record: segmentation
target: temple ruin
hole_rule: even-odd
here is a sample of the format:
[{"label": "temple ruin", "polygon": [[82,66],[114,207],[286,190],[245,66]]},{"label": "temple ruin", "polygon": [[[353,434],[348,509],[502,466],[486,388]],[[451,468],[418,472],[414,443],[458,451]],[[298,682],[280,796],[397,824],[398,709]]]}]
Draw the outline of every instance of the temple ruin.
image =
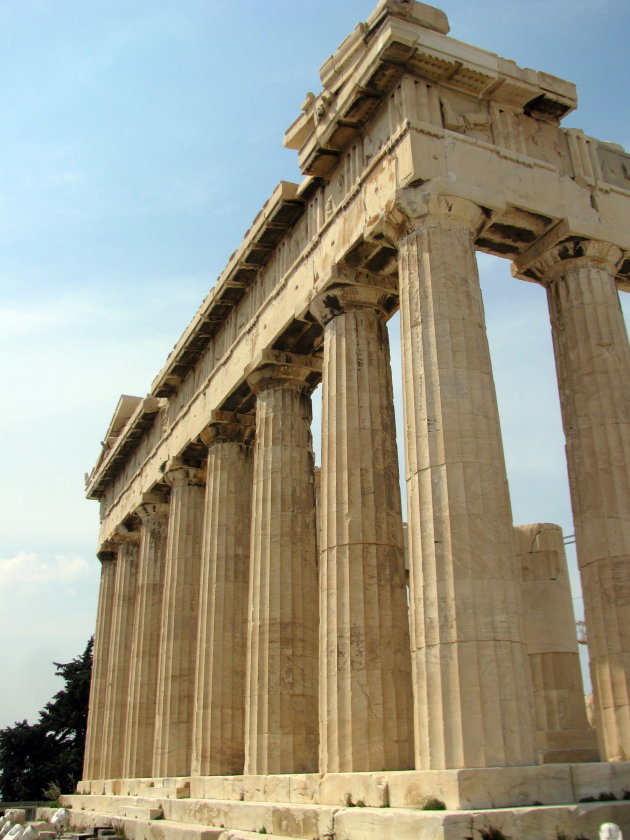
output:
[{"label": "temple ruin", "polygon": [[[308,95],[283,142],[297,153],[304,181],[278,184],[143,398],[121,397],[86,492],[102,506],[98,557],[102,567],[84,778],[71,798],[75,826],[116,819],[130,838],[253,838],[265,834],[293,838],[479,838],[490,823],[515,838],[574,836],[610,819],[630,831],[630,807],[622,802],[574,804],[607,791],[621,799],[630,781],[630,353],[617,290],[630,290],[630,154],[560,123],[577,105],[575,85],[453,39],[444,12],[412,0],[383,0],[321,67],[322,92]],[[596,736],[587,723],[561,531],[545,523],[514,528],[475,254],[478,249],[511,260],[515,276],[547,289],[593,683]],[[407,508],[402,512],[386,320],[400,310]],[[311,436],[311,393],[322,383],[322,469],[315,470]],[[443,801],[446,812],[419,810],[432,797]],[[402,519],[407,522],[407,590]]]}]

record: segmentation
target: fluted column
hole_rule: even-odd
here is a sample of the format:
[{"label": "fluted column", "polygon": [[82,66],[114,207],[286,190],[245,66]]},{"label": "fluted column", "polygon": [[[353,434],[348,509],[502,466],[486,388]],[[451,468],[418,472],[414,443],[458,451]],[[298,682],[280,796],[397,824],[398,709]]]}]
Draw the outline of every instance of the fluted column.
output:
[{"label": "fluted column", "polygon": [[161,623],[162,627],[158,669],[155,742],[153,777],[188,776],[191,771],[194,704],[194,685],[196,666],[202,531],[204,500],[204,471],[185,465],[180,459],[174,458],[167,466],[164,477],[171,488],[166,557],[164,595]]},{"label": "fluted column", "polygon": [[336,281],[351,280],[354,285],[336,285],[323,292],[310,307],[324,326],[320,556],[320,772],[341,772],[409,769],[413,767],[413,733],[408,614],[405,581],[402,520],[392,386],[386,318],[397,296],[393,283],[359,272],[336,272]]},{"label": "fluted column", "polygon": [[622,253],[618,248],[603,242],[570,239],[546,252],[531,268],[547,288],[563,423],[578,559],[581,575],[599,745],[603,759],[630,761],[630,350],[614,278]]},{"label": "fluted column", "polygon": [[318,613],[314,487],[310,393],[318,378],[317,360],[268,350],[260,364],[248,375],[248,382],[257,395],[251,535],[251,553],[246,698],[245,772],[249,774],[305,773],[317,771],[317,723]]},{"label": "fluted column", "polygon": [[106,696],[106,713],[103,732],[103,739],[105,758],[102,769],[105,779],[121,778],[123,774],[123,763],[125,747],[125,735],[128,711],[129,683],[131,667],[131,653],[136,602],[139,543],[139,532],[127,530],[121,526],[113,538],[120,542],[117,559]]},{"label": "fluted column", "polygon": [[157,678],[163,599],[169,505],[158,501],[149,501],[135,509],[141,521],[141,534],[139,560],[136,610],[134,623],[129,686],[128,690],[129,698],[123,774],[126,778],[139,778],[148,777],[152,775],[155,722]]},{"label": "fluted column", "polygon": [[595,733],[588,724],[579,658],[576,628],[562,529],[556,524],[537,523],[515,527],[516,546],[521,566],[524,624],[532,683],[537,752],[542,763],[599,761]]},{"label": "fluted column", "polygon": [[535,764],[527,656],[521,621],[520,576],[515,552],[509,494],[473,239],[484,215],[480,209],[467,201],[448,197],[401,197],[403,222],[399,242],[401,337],[403,365],[413,661],[415,700],[416,769],[435,769]]},{"label": "fluted column", "polygon": [[253,462],[251,442],[254,430],[254,417],[216,410],[201,438],[208,446],[204,531],[202,555],[197,669],[196,676],[192,771],[195,776],[242,774],[244,762],[245,673],[246,669],[248,583],[249,579],[250,531]]},{"label": "fluted column", "polygon": [[117,546],[113,543],[105,543],[97,555],[101,565],[101,573],[93,654],[93,664],[90,688],[89,708],[83,774],[83,780],[92,780],[104,778],[103,770],[104,754],[102,738],[106,713],[106,698],[111,632],[111,621],[113,609],[116,572]]}]

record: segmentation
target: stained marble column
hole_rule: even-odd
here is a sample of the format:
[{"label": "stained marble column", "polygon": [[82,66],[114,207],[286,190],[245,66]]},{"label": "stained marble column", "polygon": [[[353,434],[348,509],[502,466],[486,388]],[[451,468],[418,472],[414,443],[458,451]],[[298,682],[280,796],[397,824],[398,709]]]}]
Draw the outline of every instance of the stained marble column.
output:
[{"label": "stained marble column", "polygon": [[111,635],[111,622],[113,610],[118,546],[114,543],[105,543],[97,554],[101,564],[101,573],[93,654],[93,661],[83,774],[83,780],[104,779],[104,755],[102,739],[106,714],[106,697]]},{"label": "stained marble column", "polygon": [[595,732],[588,724],[578,649],[576,626],[562,530],[559,526],[549,523],[536,523],[515,527],[517,552],[521,566],[521,581],[525,632],[532,683],[536,746],[540,763],[590,762],[599,760]]},{"label": "stained marble column", "polygon": [[317,771],[318,645],[319,625],[318,614],[316,532],[310,394],[319,377],[317,360],[268,350],[255,368],[249,371],[248,382],[256,394],[256,427],[251,532],[251,552],[246,695],[245,774],[305,773]]},{"label": "stained marble column", "polygon": [[210,423],[200,436],[208,447],[204,530],[201,572],[199,625],[192,768],[193,775],[231,775],[243,773],[244,761],[245,681],[247,637],[247,608],[248,596],[253,455],[251,446],[254,430],[254,417],[221,411],[214,411]]},{"label": "stained marble column", "polygon": [[157,679],[162,613],[169,505],[163,502],[154,500],[141,505],[135,510],[141,521],[141,534],[138,570],[137,599],[133,633],[130,674],[128,690],[129,697],[123,775],[127,778],[139,778],[148,777],[152,775],[155,723]]},{"label": "stained marble column", "polygon": [[409,540],[416,769],[461,768],[534,764],[535,757],[527,656],[522,627],[520,577],[515,550],[509,494],[473,239],[484,217],[480,208],[460,198],[418,195],[400,196],[403,224],[399,231],[399,268]]},{"label": "stained marble column", "polygon": [[192,755],[192,736],[194,709],[194,687],[196,666],[202,533],[204,504],[204,474],[202,470],[186,465],[177,457],[169,461],[164,476],[165,481],[171,486],[160,644],[158,671],[154,761],[152,776],[157,777],[190,776]]},{"label": "stained marble column", "polygon": [[617,248],[604,242],[571,238],[545,252],[529,269],[546,285],[558,380],[578,558],[583,591],[597,732],[602,759],[630,761],[630,349],[614,278],[623,253]]},{"label": "stained marble column", "polygon": [[128,711],[129,683],[131,668],[132,642],[137,590],[137,580],[139,545],[139,531],[127,531],[122,525],[114,537],[120,544],[118,550],[108,667],[106,701],[106,713],[102,735],[105,758],[102,769],[105,779],[123,778],[123,762],[125,747],[125,737]]},{"label": "stained marble column", "polygon": [[320,556],[320,772],[349,772],[408,769],[413,767],[413,738],[411,668],[401,506],[389,346],[386,319],[397,299],[395,283],[361,272],[336,272],[336,280],[351,280],[351,285],[335,285],[318,296],[310,308],[324,326]]}]

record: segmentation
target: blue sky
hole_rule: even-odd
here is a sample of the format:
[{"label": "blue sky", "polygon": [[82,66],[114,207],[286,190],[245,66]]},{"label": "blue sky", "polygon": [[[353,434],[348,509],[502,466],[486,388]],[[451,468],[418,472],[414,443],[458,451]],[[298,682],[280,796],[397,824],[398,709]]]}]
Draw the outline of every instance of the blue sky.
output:
[{"label": "blue sky", "polygon": [[[0,417],[3,474],[0,527],[0,579],[3,603],[0,619],[0,672],[12,687],[0,696],[0,727],[35,715],[59,686],[51,663],[79,655],[94,627],[99,570],[94,554],[98,529],[98,505],[83,498],[83,474],[91,468],[120,393],[144,395],[172,347],[278,180],[300,180],[295,152],[282,149],[282,133],[298,114],[306,90],[320,90],[318,68],[356,24],[370,15],[372,2],[283,0],[268,2],[205,0],[0,0],[0,353],[4,382],[4,409]],[[626,0],[452,1],[443,6],[449,17],[452,36],[577,83],[580,106],[564,123],[630,148],[628,100],[630,8]],[[572,532],[545,295],[541,288],[511,279],[508,263],[479,255],[516,523],[553,520]],[[393,323],[393,356],[399,352]]]}]

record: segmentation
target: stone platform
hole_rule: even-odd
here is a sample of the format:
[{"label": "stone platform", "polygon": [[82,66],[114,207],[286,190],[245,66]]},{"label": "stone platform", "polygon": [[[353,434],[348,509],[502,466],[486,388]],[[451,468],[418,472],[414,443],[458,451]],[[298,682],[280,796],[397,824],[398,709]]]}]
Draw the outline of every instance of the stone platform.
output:
[{"label": "stone platform", "polygon": [[[596,840],[601,822],[615,822],[630,836],[630,782],[630,763],[591,763],[440,771],[146,779],[92,781],[79,783],[79,794],[63,797],[63,805],[72,809],[72,826],[78,830],[97,824],[110,824],[123,831],[128,840],[243,840],[263,836],[307,840],[365,840],[369,838],[429,840],[482,840],[493,828],[512,840],[555,840],[581,838]],[[445,810],[425,809],[431,800],[441,800]]]}]

